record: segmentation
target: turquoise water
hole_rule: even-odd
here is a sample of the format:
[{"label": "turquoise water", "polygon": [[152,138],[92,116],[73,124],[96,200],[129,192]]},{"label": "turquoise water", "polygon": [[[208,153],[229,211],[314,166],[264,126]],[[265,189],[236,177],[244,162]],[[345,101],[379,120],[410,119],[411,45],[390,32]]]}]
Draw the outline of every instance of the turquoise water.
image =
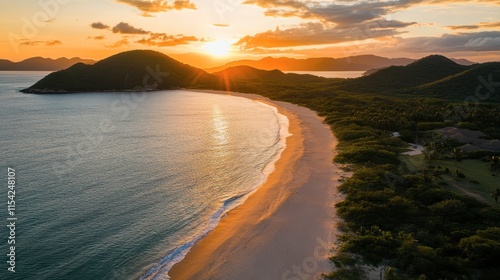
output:
[{"label": "turquoise water", "polygon": [[[15,167],[17,180],[16,195],[16,273],[7,272],[7,243],[4,237],[1,242],[1,253],[4,257],[0,269],[0,279],[166,279],[168,270],[172,264],[180,260],[192,244],[215,226],[226,211],[241,203],[249,193],[262,183],[284,146],[283,142],[286,120],[272,107],[243,98],[186,91],[168,91],[144,93],[90,93],[55,95],[37,95],[18,93],[19,89],[26,88],[48,73],[42,72],[0,72],[0,162],[2,182],[6,182],[7,167]],[[5,189],[1,204],[6,209],[0,210],[2,223],[7,223],[7,186],[3,183]],[[4,225],[1,236],[8,236],[8,230]]]}]

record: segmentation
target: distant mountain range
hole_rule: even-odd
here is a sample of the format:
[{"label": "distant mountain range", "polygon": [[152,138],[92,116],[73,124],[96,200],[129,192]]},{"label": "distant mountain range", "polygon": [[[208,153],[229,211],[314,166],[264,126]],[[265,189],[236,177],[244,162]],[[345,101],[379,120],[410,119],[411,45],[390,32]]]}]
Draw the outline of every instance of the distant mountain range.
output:
[{"label": "distant mountain range", "polygon": [[94,64],[96,61],[88,59],[82,59],[77,57],[68,59],[69,58],[60,58],[56,59],[37,57],[32,57],[19,62],[15,62],[8,60],[0,59],[0,71],[58,71],[69,67],[77,63]]},{"label": "distant mountain range", "polygon": [[[221,66],[212,68],[204,69],[210,73],[219,72],[230,67],[243,66],[248,66],[259,69],[266,70],[272,70],[277,69],[283,71],[365,71],[393,66],[404,66],[416,61],[415,59],[403,58],[388,58],[372,55],[361,55],[359,56],[353,56],[342,58],[331,58],[327,57],[321,58],[315,58],[299,59],[282,57],[280,58],[267,57],[259,60],[242,60],[231,62]],[[463,65],[471,65],[475,63],[464,59],[452,59],[457,63]]]},{"label": "distant mountain range", "polygon": [[390,66],[363,77],[352,79],[329,79],[312,75],[286,74],[278,70],[262,70],[247,66],[235,66],[210,74],[205,71],[180,62],[156,51],[136,50],[121,53],[107,58],[92,65],[79,63],[67,69],[50,74],[22,92],[35,93],[56,93],[98,91],[116,91],[155,90],[185,88],[196,88],[226,90],[259,93],[292,94],[297,91],[310,93],[312,99],[316,95],[338,94],[344,92],[362,93],[367,92],[386,94],[408,94],[413,96],[432,97],[460,100],[478,94],[476,90],[481,89],[481,98],[488,94],[488,101],[499,101],[500,81],[500,62],[467,65],[461,65],[443,56],[433,55],[413,62],[405,66]]},{"label": "distant mountain range", "polygon": [[[416,61],[415,59],[403,58],[388,58],[372,55],[361,55],[342,58],[318,58],[298,59],[282,57],[280,58],[267,57],[259,60],[242,60],[231,62],[221,66],[212,68],[204,69],[210,73],[219,72],[231,67],[242,66],[248,66],[259,69],[266,70],[297,71],[368,71],[372,72],[384,68],[391,66],[404,66]],[[93,64],[97,61],[89,59],[83,59],[76,57],[70,59],[66,58],[50,59],[52,58],[32,57],[19,62],[15,62],[8,60],[0,59],[0,71],[57,71],[65,69],[77,63]],[[463,65],[471,65],[475,63],[464,59],[452,59],[457,63]],[[187,55],[176,55],[177,60],[184,61],[186,60]],[[209,59],[199,55],[198,59]]]}]

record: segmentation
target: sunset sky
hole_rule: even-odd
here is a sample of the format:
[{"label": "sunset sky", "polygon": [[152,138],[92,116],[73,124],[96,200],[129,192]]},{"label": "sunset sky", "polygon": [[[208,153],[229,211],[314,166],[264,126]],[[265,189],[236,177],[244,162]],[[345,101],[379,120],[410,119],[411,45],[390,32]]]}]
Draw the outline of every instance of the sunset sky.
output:
[{"label": "sunset sky", "polygon": [[386,1],[356,0],[323,1],[307,0],[151,0],[52,0],[22,1],[1,0],[0,31],[0,58],[16,61],[35,56],[56,58],[61,57],[76,57],[98,59],[126,50],[137,49],[154,49],[199,67],[212,67],[231,60],[247,58],[256,59],[266,56],[311,57],[343,57],[352,55],[373,54],[389,57],[404,57],[419,58],[432,53],[437,53],[456,58],[466,58],[478,62],[500,60],[500,0],[465,1],[441,0],[390,0]]}]

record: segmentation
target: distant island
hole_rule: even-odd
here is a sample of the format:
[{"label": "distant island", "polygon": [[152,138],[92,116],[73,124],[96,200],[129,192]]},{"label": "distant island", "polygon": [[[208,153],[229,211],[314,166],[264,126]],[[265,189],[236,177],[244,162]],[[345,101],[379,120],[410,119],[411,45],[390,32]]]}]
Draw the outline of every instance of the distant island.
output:
[{"label": "distant island", "polygon": [[[230,67],[243,66],[250,66],[254,68],[265,70],[272,70],[277,69],[283,71],[366,71],[375,69],[379,69],[391,66],[404,66],[416,61],[416,59],[404,58],[388,58],[372,55],[359,55],[340,58],[333,58],[329,57],[315,58],[299,59],[283,57],[278,58],[268,57],[258,60],[240,60],[231,62],[221,66],[205,69],[208,73],[213,73],[221,71]],[[465,59],[450,59],[461,65],[471,65],[476,63]]]},{"label": "distant island", "polygon": [[[180,62],[162,53],[148,50],[133,50],[114,55],[91,65],[82,63],[78,63],[64,70],[52,73],[30,87],[21,91],[28,93],[59,93],[101,91],[144,91],[186,88],[229,90],[247,92],[260,92],[264,88],[272,88],[279,86],[284,95],[291,88],[298,90],[302,89],[313,94],[320,92],[383,92],[397,94],[408,94],[459,100],[474,94],[481,81],[477,77],[494,81],[500,80],[500,62],[466,65],[461,65],[443,56],[437,55],[428,56],[404,66],[390,66],[373,72],[369,75],[354,79],[330,79],[310,75],[286,74],[278,70],[262,70],[247,66],[229,67],[221,71],[210,74],[203,70]],[[492,96],[491,100],[498,100],[498,96]]]},{"label": "distant island", "polygon": [[37,57],[32,57],[19,62],[15,62],[8,60],[0,59],[0,71],[57,71],[65,69],[75,64],[80,63],[89,64],[93,64],[97,61],[89,59],[82,59],[77,57],[71,58],[60,58],[56,59]]},{"label": "distant island", "polygon": [[[268,57],[257,60],[239,60],[230,62],[220,66],[202,69],[209,73],[214,73],[219,72],[231,67],[242,66],[248,66],[259,69],[264,70],[297,71],[367,71],[368,74],[390,66],[404,66],[416,61],[416,59],[404,58],[388,58],[372,55],[360,55],[340,58],[336,58],[326,57],[301,59],[282,57]],[[67,58],[63,57],[55,59],[39,57],[33,57],[18,62],[14,62],[6,59],[0,59],[0,71],[59,71],[70,67],[77,63],[92,64],[98,62],[91,59],[85,59],[77,57],[71,58]],[[450,58],[455,62],[462,65],[471,65],[476,63],[465,59],[458,59]],[[183,62],[182,56],[177,60]]]}]

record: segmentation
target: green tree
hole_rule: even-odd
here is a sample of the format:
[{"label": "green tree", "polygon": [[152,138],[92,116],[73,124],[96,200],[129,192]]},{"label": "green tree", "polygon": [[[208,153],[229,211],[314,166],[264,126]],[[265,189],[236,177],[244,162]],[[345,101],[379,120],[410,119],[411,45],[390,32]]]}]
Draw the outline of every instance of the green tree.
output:
[{"label": "green tree", "polygon": [[498,200],[500,196],[500,190],[498,187],[495,192],[492,193],[492,198],[494,198],[496,202],[497,204],[498,202]]},{"label": "green tree", "polygon": [[490,168],[492,172],[496,172],[499,169],[500,165],[500,157],[498,156],[492,156],[490,162]]},{"label": "green tree", "polygon": [[384,273],[384,280],[399,280],[401,279],[399,275],[394,267],[386,267]]},{"label": "green tree", "polygon": [[453,158],[457,161],[461,161],[463,153],[463,151],[459,148],[454,148],[451,153]]},{"label": "green tree", "polygon": [[476,235],[461,239],[459,246],[463,251],[466,255],[469,260],[474,264],[481,267],[493,267],[498,265],[497,263],[500,256],[500,228],[495,227],[484,230],[477,231]]}]

